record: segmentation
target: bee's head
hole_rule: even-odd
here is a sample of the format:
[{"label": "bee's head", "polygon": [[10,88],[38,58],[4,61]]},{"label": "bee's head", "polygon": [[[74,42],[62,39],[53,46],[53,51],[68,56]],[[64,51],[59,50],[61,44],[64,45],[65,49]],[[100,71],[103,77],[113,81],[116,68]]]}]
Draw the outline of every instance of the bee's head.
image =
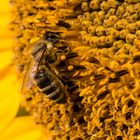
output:
[{"label": "bee's head", "polygon": [[46,31],[45,35],[44,36],[45,40],[47,40],[49,42],[55,43],[59,42],[60,36],[60,32],[56,32]]}]

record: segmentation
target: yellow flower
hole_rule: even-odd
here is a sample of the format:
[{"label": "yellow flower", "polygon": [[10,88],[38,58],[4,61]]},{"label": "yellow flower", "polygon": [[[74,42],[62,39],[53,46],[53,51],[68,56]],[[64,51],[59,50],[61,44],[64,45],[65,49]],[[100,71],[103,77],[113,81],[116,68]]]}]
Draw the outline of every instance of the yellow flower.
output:
[{"label": "yellow flower", "polygon": [[10,14],[10,7],[8,1],[9,0],[5,0],[0,2],[2,6],[0,9],[0,31],[1,29],[0,36],[0,60],[1,58],[0,67],[0,140],[28,140],[43,140],[42,135],[41,127],[35,124],[30,116],[18,117],[16,117],[20,104],[19,83],[20,85],[20,83],[16,76],[16,71],[13,65],[12,64],[12,49],[11,49],[13,41],[11,32],[8,30],[8,26]]},{"label": "yellow flower", "polygon": [[[76,140],[83,139],[83,140],[90,139],[92,140],[97,139],[117,140],[126,139],[140,139],[140,92],[140,55],[139,51],[140,45],[140,29],[139,10],[140,4],[139,0],[127,0],[123,1],[117,0],[109,0],[105,1],[99,0],[49,0],[45,1],[37,0],[12,0],[13,10],[11,27],[14,31],[16,35],[17,41],[15,45],[15,62],[19,69],[19,77],[24,75],[23,71],[27,72],[27,78],[25,84],[30,85],[28,79],[33,81],[33,85],[22,93],[24,97],[22,104],[35,118],[36,122],[45,128],[46,132],[51,131],[52,139]],[[67,103],[59,105],[51,100],[62,99],[61,97],[66,97],[64,92],[68,93]],[[41,39],[36,45],[33,43]]]}]

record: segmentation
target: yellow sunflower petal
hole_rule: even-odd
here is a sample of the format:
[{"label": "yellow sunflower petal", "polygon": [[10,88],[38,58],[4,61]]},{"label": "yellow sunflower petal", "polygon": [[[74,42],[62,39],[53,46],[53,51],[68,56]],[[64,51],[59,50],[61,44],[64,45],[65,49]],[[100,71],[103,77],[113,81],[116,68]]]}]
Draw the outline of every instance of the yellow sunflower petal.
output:
[{"label": "yellow sunflower petal", "polygon": [[9,27],[10,17],[10,13],[6,13],[8,14],[0,14],[0,31],[1,29],[0,34],[0,38],[5,38],[3,37],[7,38],[11,37],[13,33],[9,31]]},{"label": "yellow sunflower petal", "polygon": [[[5,46],[5,48],[4,47],[2,48],[0,47],[0,57],[1,61],[0,66],[0,70],[7,66],[8,64],[12,63],[11,60],[13,55],[11,49],[9,48],[8,50],[8,47],[6,47],[6,45],[9,46],[12,46],[10,45],[12,42],[12,40],[8,40],[10,39],[6,40],[2,40],[4,41],[0,40],[0,46],[1,46]],[[4,42],[5,41],[8,43],[4,44]]]},{"label": "yellow sunflower petal", "polygon": [[12,66],[10,65],[6,67],[6,68],[2,70],[0,68],[0,134],[1,134],[13,119],[15,116],[18,110],[20,102],[20,97],[18,93],[18,91],[19,83],[17,81],[14,70],[12,70]]},{"label": "yellow sunflower petal", "polygon": [[1,5],[0,12],[0,14],[4,14],[10,12],[10,7],[9,0],[2,0],[1,3],[2,7]]},{"label": "yellow sunflower petal", "polygon": [[27,116],[25,117],[17,117],[6,131],[0,136],[0,140],[45,140],[45,139],[42,132],[41,126],[35,124],[32,118],[32,117]]}]

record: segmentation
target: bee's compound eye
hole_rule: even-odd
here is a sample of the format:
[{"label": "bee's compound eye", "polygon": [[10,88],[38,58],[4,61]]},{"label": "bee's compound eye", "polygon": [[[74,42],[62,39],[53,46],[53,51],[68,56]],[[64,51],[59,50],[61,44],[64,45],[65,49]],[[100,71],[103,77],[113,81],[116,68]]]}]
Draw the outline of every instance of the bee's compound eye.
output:
[{"label": "bee's compound eye", "polygon": [[51,43],[51,37],[49,37],[48,36],[47,41],[50,41]]}]

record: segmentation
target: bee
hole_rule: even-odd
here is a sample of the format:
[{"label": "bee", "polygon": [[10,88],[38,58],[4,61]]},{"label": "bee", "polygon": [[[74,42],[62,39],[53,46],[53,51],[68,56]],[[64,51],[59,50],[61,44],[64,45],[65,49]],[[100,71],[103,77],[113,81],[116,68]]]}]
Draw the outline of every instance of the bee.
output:
[{"label": "bee", "polygon": [[43,39],[36,43],[32,50],[31,56],[32,54],[32,59],[25,74],[22,86],[21,89],[23,94],[24,93],[33,88],[33,86],[38,88],[39,92],[43,93],[44,94],[51,100],[52,100],[57,103],[66,103],[67,99],[68,92],[66,86],[65,87],[62,81],[59,77],[56,72],[51,66],[50,64],[46,59],[44,60],[47,54],[50,55],[52,49],[54,48],[56,42],[57,43],[59,40],[59,32],[53,32],[47,31],[45,35],[44,39]]}]

